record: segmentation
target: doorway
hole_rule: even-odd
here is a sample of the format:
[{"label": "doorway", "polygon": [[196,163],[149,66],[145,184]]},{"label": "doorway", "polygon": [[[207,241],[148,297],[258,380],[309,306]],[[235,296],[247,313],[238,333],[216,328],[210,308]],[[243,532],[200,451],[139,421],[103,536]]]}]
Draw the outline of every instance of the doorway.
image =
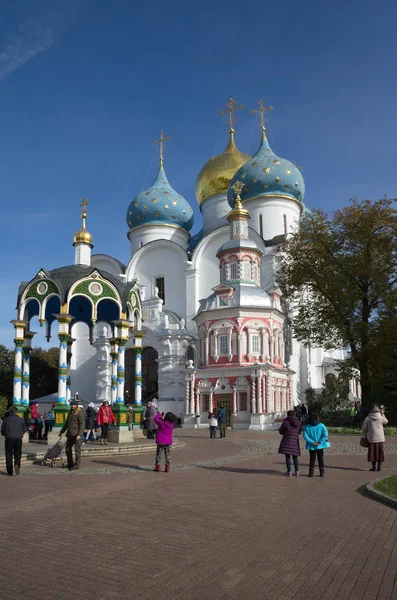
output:
[{"label": "doorway", "polygon": [[[145,347],[142,352],[142,403],[152,398],[158,393],[158,353],[153,347]],[[126,353],[125,368],[125,389],[126,403],[134,403],[135,399],[135,355],[132,349],[127,349]]]},{"label": "doorway", "polygon": [[230,406],[231,400],[231,396],[230,394],[228,395],[215,395],[216,403],[216,407],[218,411],[222,406],[225,410],[226,414],[226,423],[229,428],[231,425],[231,415]]}]

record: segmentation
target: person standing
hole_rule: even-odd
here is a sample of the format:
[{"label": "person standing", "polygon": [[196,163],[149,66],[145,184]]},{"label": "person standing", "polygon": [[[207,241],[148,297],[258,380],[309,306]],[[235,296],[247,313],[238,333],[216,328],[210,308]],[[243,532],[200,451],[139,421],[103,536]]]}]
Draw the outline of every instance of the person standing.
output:
[{"label": "person standing", "polygon": [[221,406],[218,413],[218,422],[220,433],[220,439],[225,439],[226,437],[226,427],[227,419],[226,412],[223,406]]},{"label": "person standing", "polygon": [[148,439],[155,439],[156,431],[157,426],[154,420],[157,414],[157,410],[156,405],[152,402],[148,402],[144,417],[144,421]]},{"label": "person standing", "polygon": [[95,421],[97,417],[97,412],[92,401],[88,406],[86,412],[86,419],[85,423],[86,435],[86,441],[89,441],[90,436],[92,432],[94,441],[96,441],[95,428]]},{"label": "person standing", "polygon": [[285,455],[286,465],[287,469],[286,476],[292,477],[291,464],[291,455],[293,459],[295,472],[295,476],[299,477],[299,463],[298,456],[300,456],[300,449],[299,438],[302,428],[299,418],[295,414],[293,410],[287,411],[287,417],[283,422],[279,430],[279,432],[283,437],[280,444],[278,453]]},{"label": "person standing", "polygon": [[12,406],[9,410],[7,415],[4,419],[1,426],[1,433],[5,438],[5,446],[6,468],[8,476],[13,476],[13,468],[15,464],[15,474],[19,475],[21,466],[22,444],[23,435],[27,430],[24,420],[19,416],[16,408]]},{"label": "person standing", "polygon": [[160,471],[161,469],[160,461],[162,452],[164,452],[165,460],[165,472],[169,472],[170,468],[170,456],[171,446],[173,442],[173,430],[177,421],[177,417],[173,413],[169,412],[164,415],[164,419],[160,413],[155,416],[154,421],[158,428],[157,431],[156,442],[157,446],[155,464],[155,471]]},{"label": "person standing", "polygon": [[369,443],[368,452],[368,462],[372,463],[371,471],[381,471],[381,463],[384,462],[384,449],[385,435],[383,426],[387,424],[388,420],[384,415],[383,410],[376,406],[374,406],[364,421],[362,428],[363,432],[366,436]]},{"label": "person standing", "polygon": [[99,409],[97,418],[98,424],[101,428],[101,434],[100,445],[108,445],[107,439],[109,427],[112,424],[116,424],[116,420],[113,413],[112,409],[109,405],[108,401],[104,401]]},{"label": "person standing", "polygon": [[320,422],[318,413],[312,413],[309,417],[308,424],[304,427],[303,436],[306,442],[306,449],[309,450],[310,456],[309,473],[308,477],[313,477],[316,460],[317,459],[320,473],[320,477],[324,477],[325,472],[324,461],[324,449],[329,448],[331,445],[328,439],[328,432],[326,426]]},{"label": "person standing", "polygon": [[[81,453],[82,437],[84,433],[85,421],[83,410],[79,407],[76,400],[72,400],[70,406],[70,411],[66,421],[59,434],[60,438],[66,431],[67,441],[66,445],[67,467],[70,470],[79,470],[81,463]],[[73,462],[73,445],[75,448],[75,453],[76,457],[75,464]]]},{"label": "person standing", "polygon": [[55,414],[53,408],[54,410],[55,405],[52,405],[51,408],[45,416],[44,424],[45,426],[45,430],[43,439],[47,440],[48,438],[48,433],[52,431],[55,421]]},{"label": "person standing", "polygon": [[210,411],[208,416],[209,420],[210,430],[210,437],[211,439],[215,439],[218,425],[218,416],[216,412],[217,411]]},{"label": "person standing", "polygon": [[131,431],[133,428],[134,417],[133,408],[132,406],[129,406],[128,410],[127,417],[128,430]]}]

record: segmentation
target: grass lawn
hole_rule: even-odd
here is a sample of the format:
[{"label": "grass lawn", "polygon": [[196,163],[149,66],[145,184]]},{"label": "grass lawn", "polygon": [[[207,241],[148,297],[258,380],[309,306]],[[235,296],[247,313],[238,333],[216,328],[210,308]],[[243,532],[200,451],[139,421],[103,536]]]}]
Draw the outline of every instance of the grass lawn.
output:
[{"label": "grass lawn", "polygon": [[[329,434],[340,435],[362,435],[362,428],[344,427],[339,427],[327,426]],[[386,436],[397,436],[397,427],[385,427],[384,432]]]},{"label": "grass lawn", "polygon": [[374,488],[379,491],[389,496],[394,499],[397,499],[397,475],[393,475],[385,478],[378,482],[374,484]]}]

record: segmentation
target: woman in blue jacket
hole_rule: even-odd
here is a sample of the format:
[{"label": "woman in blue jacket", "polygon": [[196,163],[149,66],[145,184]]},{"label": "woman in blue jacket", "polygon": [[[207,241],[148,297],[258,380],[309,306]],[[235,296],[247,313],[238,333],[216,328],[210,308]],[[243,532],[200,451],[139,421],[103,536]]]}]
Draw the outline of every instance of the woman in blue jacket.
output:
[{"label": "woman in blue jacket", "polygon": [[331,445],[328,439],[328,431],[324,424],[320,423],[318,414],[312,413],[309,418],[308,424],[304,428],[303,436],[306,442],[306,449],[309,450],[310,456],[309,477],[313,477],[316,459],[317,457],[320,474],[320,477],[324,477],[324,449],[329,448]]}]

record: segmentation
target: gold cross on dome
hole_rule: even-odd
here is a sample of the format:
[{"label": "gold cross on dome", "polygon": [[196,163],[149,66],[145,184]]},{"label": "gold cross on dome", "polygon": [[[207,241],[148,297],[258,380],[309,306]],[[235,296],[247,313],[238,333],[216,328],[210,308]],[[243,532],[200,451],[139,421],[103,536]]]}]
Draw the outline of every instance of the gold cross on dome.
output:
[{"label": "gold cross on dome", "polygon": [[163,129],[160,133],[160,137],[159,140],[155,140],[153,143],[156,145],[159,145],[160,163],[161,167],[163,163],[163,159],[165,148],[165,142],[169,141],[171,138],[170,136],[164,137],[164,133]]},{"label": "gold cross on dome", "polygon": [[233,112],[237,110],[241,110],[243,107],[243,105],[238,105],[237,107],[237,103],[231,96],[226,104],[227,108],[220,111],[220,115],[229,114],[228,121],[229,119],[229,128],[232,133],[233,129],[233,125],[235,122],[235,120],[233,116]]},{"label": "gold cross on dome", "polygon": [[240,195],[245,186],[242,182],[237,180],[231,187],[236,194],[235,204],[235,208],[240,208],[242,207],[241,203],[241,199]]},{"label": "gold cross on dome", "polygon": [[82,208],[82,218],[85,218],[87,215],[87,210],[86,208],[89,202],[88,201],[84,196],[80,205]]},{"label": "gold cross on dome", "polygon": [[254,109],[251,111],[253,115],[258,114],[260,115],[260,120],[262,129],[263,128],[265,128],[265,114],[266,112],[270,112],[275,108],[272,106],[266,107],[263,100],[261,99],[258,104],[259,104],[259,109],[256,110]]}]

